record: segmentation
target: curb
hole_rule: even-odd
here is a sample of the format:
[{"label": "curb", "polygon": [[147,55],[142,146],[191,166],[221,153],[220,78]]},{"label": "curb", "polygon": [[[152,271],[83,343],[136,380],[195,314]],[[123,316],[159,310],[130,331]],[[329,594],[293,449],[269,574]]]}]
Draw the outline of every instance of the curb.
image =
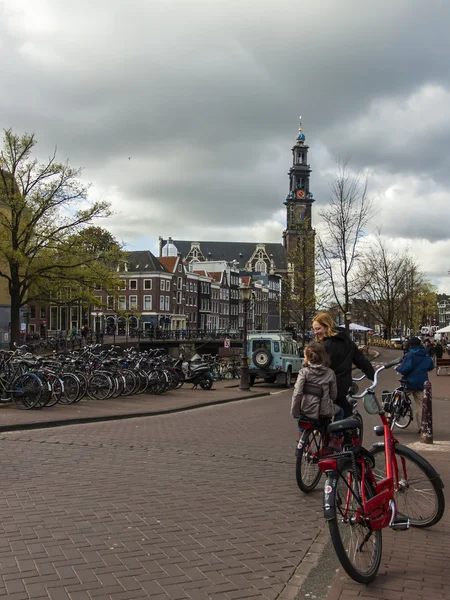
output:
[{"label": "curb", "polygon": [[[318,567],[322,557],[330,540],[329,531],[325,520],[323,526],[307,551],[305,555],[286,584],[276,600],[293,600],[300,597],[304,590],[305,584]],[[318,597],[310,593],[305,596],[312,597]],[[334,571],[332,575],[333,579],[336,573]]]},{"label": "curb", "polygon": [[0,425],[0,434],[8,432],[41,429],[45,429],[73,425],[121,420],[136,418],[156,416],[175,413],[223,404],[256,398],[271,396],[270,392],[263,392],[257,394],[240,396],[233,398],[229,398],[218,400],[213,400],[202,403],[197,403],[165,409],[113,415],[103,415],[97,416],[60,419],[59,420],[25,423],[20,423],[8,425]]}]

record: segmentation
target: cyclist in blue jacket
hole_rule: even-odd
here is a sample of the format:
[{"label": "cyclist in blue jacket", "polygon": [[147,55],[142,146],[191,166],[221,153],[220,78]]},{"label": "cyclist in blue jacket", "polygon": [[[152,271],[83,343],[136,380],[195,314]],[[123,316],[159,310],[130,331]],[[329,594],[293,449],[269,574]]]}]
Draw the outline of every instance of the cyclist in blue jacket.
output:
[{"label": "cyclist in blue jacket", "polygon": [[423,392],[425,382],[428,381],[428,372],[434,369],[434,362],[430,355],[422,345],[419,337],[413,337],[408,340],[409,350],[404,356],[402,361],[396,370],[403,376],[406,381],[406,386],[413,398],[413,405],[415,419],[419,434],[421,431]]}]

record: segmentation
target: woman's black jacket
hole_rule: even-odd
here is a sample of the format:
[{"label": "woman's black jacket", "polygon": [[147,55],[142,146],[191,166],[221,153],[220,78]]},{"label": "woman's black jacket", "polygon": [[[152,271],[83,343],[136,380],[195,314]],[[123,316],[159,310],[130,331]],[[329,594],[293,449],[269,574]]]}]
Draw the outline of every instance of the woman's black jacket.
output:
[{"label": "woman's black jacket", "polygon": [[338,391],[337,404],[344,407],[347,405],[346,398],[349,388],[352,384],[352,366],[356,365],[372,382],[374,377],[374,369],[371,363],[362,353],[351,339],[347,335],[345,331],[337,330],[335,335],[323,338],[323,343],[331,362],[330,366],[336,375]]}]

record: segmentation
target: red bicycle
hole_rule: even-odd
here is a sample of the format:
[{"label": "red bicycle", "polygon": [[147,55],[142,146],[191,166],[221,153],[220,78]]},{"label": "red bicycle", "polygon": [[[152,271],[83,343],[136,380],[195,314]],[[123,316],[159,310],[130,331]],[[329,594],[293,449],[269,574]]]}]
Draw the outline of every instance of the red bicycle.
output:
[{"label": "red bicycle", "polygon": [[388,527],[398,531],[408,530],[409,526],[428,527],[437,523],[442,517],[445,507],[443,484],[438,473],[425,459],[411,449],[399,444],[392,433],[389,422],[374,392],[381,371],[399,364],[401,359],[397,359],[379,368],[375,373],[373,384],[358,395],[353,394],[352,399],[364,399],[364,409],[370,414],[379,414],[383,425],[375,427],[375,434],[384,437],[384,442],[374,445],[370,452],[359,443],[358,433],[359,419],[349,418],[331,423],[326,431],[330,434],[343,433],[348,441],[341,452],[319,460],[319,470],[326,473],[324,492],[324,516],[328,523],[332,542],[341,565],[351,578],[360,583],[368,583],[376,577],[382,557],[382,529]]}]

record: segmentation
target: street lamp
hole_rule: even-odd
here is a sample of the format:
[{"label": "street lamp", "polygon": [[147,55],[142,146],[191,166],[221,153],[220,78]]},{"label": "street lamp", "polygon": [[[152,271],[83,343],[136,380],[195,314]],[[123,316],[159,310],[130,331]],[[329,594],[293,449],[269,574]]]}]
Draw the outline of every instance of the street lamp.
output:
[{"label": "street lamp", "polygon": [[247,327],[249,304],[252,292],[250,286],[247,284],[241,284],[240,289],[243,302],[243,313],[244,317],[243,326],[242,354],[241,363],[241,376],[239,389],[247,391],[250,389],[249,380],[249,370],[247,350]]},{"label": "street lamp", "polygon": [[[368,329],[364,330],[364,345],[367,346],[367,330]],[[363,314],[364,323],[364,327],[367,327],[366,323],[367,315],[366,311],[364,311]]]}]

